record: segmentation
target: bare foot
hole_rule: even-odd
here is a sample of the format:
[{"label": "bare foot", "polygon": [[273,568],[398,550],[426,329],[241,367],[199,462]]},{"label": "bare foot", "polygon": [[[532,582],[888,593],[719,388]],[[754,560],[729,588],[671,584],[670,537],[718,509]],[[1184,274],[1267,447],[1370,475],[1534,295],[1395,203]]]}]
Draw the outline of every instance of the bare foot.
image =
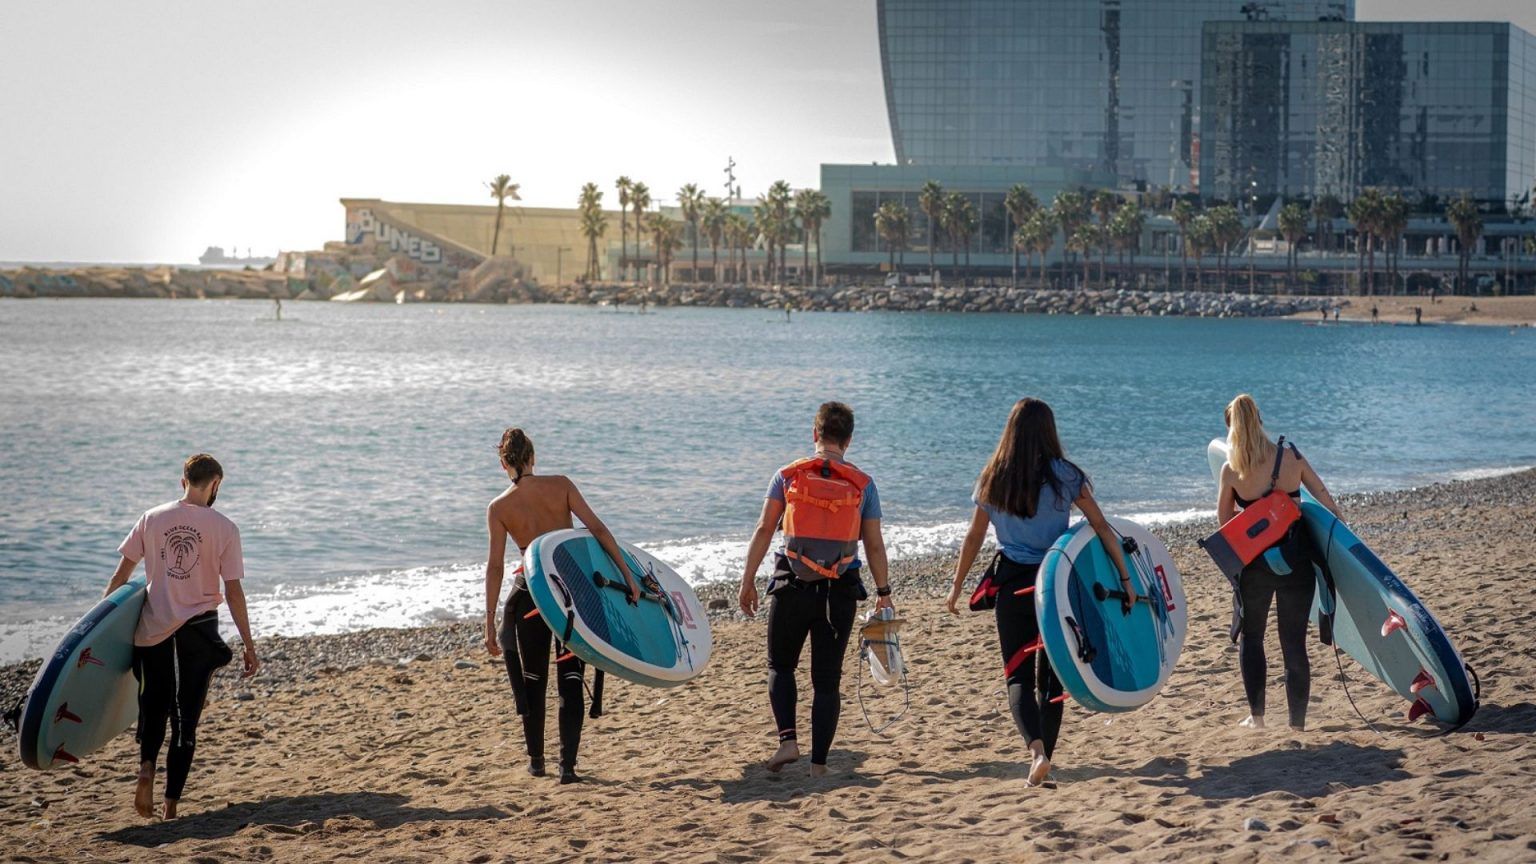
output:
[{"label": "bare foot", "polygon": [[1260,729],[1264,729],[1264,724],[1263,715],[1251,715],[1240,722],[1239,726],[1243,728]]},{"label": "bare foot", "polygon": [[817,778],[826,776],[828,772],[828,767],[823,764],[820,765],[812,763],[810,767],[810,777]]},{"label": "bare foot", "polygon": [[787,740],[780,743],[779,748],[768,761],[766,765],[768,772],[777,773],[785,766],[798,760],[801,756],[796,740]]},{"label": "bare foot", "polygon": [[1042,753],[1037,753],[1034,757],[1026,784],[1032,787],[1040,786],[1044,782],[1052,767],[1049,759]]},{"label": "bare foot", "polygon": [[179,801],[167,798],[164,802],[164,820],[171,820],[176,818],[177,808]]},{"label": "bare foot", "polygon": [[153,768],[146,770],[141,768],[137,776],[134,799],[134,809],[141,817],[149,819],[154,817],[153,806],[153,794],[154,772]]}]

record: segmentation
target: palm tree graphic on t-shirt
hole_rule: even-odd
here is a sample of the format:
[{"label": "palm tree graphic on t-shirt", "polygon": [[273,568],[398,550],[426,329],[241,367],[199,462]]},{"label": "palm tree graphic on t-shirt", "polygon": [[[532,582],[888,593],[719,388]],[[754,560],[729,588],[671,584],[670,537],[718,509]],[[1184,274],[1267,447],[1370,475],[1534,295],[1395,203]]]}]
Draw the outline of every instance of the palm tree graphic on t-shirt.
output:
[{"label": "palm tree graphic on t-shirt", "polygon": [[164,547],[162,551],[162,557],[166,562],[168,575],[177,579],[188,579],[199,558],[199,538],[191,528],[176,528],[167,533]]}]

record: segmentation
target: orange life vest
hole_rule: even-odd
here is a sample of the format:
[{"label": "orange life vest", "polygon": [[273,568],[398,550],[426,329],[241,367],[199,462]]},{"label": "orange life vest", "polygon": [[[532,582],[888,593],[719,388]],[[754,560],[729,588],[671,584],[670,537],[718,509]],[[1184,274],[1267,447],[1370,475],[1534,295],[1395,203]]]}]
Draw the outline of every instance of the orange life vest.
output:
[{"label": "orange life vest", "polygon": [[781,468],[785,499],[783,522],[785,556],[794,575],[804,582],[838,578],[855,559],[862,529],[862,507],[864,492],[871,481],[869,477],[850,464],[821,457],[810,457]]}]

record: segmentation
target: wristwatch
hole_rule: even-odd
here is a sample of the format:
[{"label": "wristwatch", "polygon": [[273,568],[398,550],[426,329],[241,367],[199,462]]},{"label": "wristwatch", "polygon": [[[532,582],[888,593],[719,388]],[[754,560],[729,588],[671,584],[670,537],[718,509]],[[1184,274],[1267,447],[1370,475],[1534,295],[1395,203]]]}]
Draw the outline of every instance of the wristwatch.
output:
[{"label": "wristwatch", "polygon": [[878,597],[888,597],[892,595],[892,590],[889,585],[882,587],[878,587],[876,592]]}]

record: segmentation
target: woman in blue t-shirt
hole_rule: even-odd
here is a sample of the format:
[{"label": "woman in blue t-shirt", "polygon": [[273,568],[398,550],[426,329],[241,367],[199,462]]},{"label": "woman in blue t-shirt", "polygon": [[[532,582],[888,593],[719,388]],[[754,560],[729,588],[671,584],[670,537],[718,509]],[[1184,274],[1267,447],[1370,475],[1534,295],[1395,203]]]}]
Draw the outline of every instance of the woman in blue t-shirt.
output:
[{"label": "woman in blue t-shirt", "polygon": [[945,603],[949,612],[956,613],[964,582],[991,525],[995,530],[1000,550],[990,569],[996,590],[995,609],[1011,709],[1018,730],[1033,754],[1028,783],[1039,786],[1048,774],[1063,712],[1062,687],[1043,651],[1038,650],[1039,633],[1032,593],[1024,590],[1033,586],[1038,568],[1050,546],[1067,530],[1072,506],[1076,505],[1095,529],[1120,572],[1126,610],[1137,600],[1117,539],[1093,497],[1092,486],[1084,472],[1065,458],[1050,406],[1038,399],[1024,398],[1015,404],[995,451],[979,477],[973,498],[976,508],[961,550],[951,591]]}]

